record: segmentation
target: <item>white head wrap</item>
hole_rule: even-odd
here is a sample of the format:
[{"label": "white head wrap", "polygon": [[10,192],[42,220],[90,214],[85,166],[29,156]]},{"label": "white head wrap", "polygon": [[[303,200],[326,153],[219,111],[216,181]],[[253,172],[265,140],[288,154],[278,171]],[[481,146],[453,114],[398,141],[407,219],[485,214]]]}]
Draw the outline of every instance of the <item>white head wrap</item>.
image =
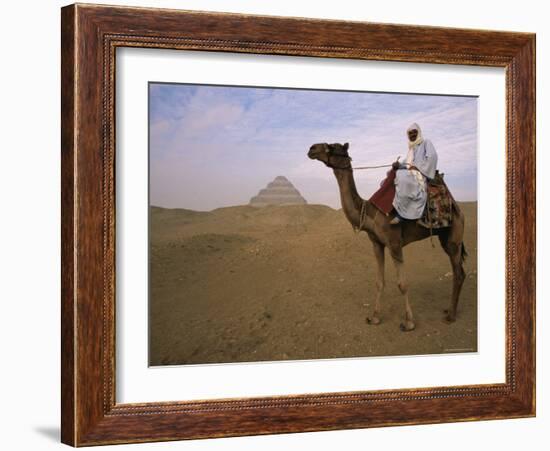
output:
[{"label": "white head wrap", "polygon": [[[407,130],[408,146],[409,147],[407,155],[406,162],[409,165],[413,165],[414,155],[414,149],[417,145],[421,144],[424,140],[422,136],[422,132],[420,126],[416,123],[412,123]],[[424,189],[424,179],[422,175],[419,171],[413,170],[412,171],[420,186]],[[415,141],[411,141],[408,137],[408,132],[415,129],[418,133]]]},{"label": "white head wrap", "polygon": [[421,144],[422,143],[424,139],[423,140],[422,132],[420,126],[416,123],[412,123],[407,130],[407,139],[409,139],[408,136],[409,131],[414,130],[418,132],[417,138],[413,141],[408,140],[408,145],[409,149],[413,148],[417,145]]}]

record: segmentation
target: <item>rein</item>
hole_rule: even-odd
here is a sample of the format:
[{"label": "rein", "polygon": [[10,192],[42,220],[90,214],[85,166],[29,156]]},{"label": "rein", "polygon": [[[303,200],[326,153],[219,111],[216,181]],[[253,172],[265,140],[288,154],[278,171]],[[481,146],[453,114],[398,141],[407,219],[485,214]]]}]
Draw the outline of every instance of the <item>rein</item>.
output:
[{"label": "rein", "polygon": [[357,170],[370,169],[383,168],[388,167],[392,167],[392,164],[386,164],[386,165],[368,166],[352,167],[352,169]]},{"label": "rein", "polygon": [[[361,170],[376,169],[381,168],[392,167],[394,163],[390,164],[378,165],[370,166],[366,166],[352,167],[351,164],[351,157],[349,166],[341,167],[334,166],[325,161],[325,166],[332,168],[332,169],[349,170]],[[399,155],[395,161],[399,161],[400,157]]]},{"label": "rein", "polygon": [[366,166],[352,167],[351,165],[344,167],[339,167],[331,165],[332,164],[325,163],[326,166],[333,169],[350,170],[359,170],[374,169],[381,168],[392,167],[392,164],[379,165],[373,166]]}]

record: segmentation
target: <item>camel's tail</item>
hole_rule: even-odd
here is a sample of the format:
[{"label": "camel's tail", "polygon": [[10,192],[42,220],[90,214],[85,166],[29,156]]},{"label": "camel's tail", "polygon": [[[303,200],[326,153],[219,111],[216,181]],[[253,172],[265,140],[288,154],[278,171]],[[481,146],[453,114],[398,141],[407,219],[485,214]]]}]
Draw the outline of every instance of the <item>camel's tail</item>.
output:
[{"label": "camel's tail", "polygon": [[466,250],[465,245],[462,241],[461,248],[461,264],[464,264],[465,261],[468,255],[468,254]]}]

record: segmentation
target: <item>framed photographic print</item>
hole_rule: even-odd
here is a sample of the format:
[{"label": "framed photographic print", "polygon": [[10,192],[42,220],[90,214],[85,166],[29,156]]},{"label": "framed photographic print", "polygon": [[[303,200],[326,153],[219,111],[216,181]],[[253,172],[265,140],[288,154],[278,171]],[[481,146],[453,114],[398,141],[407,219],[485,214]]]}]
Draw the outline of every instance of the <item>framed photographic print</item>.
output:
[{"label": "framed photographic print", "polygon": [[533,34],[76,4],[62,8],[62,442],[78,446],[535,416],[535,38]]}]

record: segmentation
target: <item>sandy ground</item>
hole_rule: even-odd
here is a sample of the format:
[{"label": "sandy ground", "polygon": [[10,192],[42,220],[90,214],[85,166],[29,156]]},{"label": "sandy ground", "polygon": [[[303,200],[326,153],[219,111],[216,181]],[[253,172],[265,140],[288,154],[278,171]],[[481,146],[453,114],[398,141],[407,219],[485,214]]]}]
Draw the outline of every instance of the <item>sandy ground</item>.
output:
[{"label": "sandy ground", "polygon": [[382,323],[377,326],[367,325],[365,319],[373,306],[375,291],[375,260],[369,239],[365,233],[355,234],[341,211],[318,205],[256,208],[241,206],[218,209],[211,212],[198,212],[180,209],[151,208],[150,365],[279,360],[464,352],[477,351],[477,203],[461,203],[466,219],[465,243],[469,254],[466,264],[467,277],[462,292],[456,322],[450,325],[443,322],[443,309],[448,306],[452,283],[450,263],[434,237],[435,249],[428,240],[411,244],[404,249],[406,267],[410,276],[410,295],[417,327],[413,332],[401,332],[398,327],[404,315],[403,300],[397,288],[394,269],[388,254],[386,260],[386,288],[383,300]]}]

